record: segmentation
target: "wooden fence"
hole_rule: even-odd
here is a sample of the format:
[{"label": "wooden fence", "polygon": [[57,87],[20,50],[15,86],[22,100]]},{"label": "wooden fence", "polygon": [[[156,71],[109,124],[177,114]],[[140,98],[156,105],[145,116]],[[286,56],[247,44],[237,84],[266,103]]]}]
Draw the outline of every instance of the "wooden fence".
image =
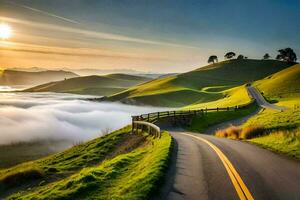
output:
[{"label": "wooden fence", "polygon": [[217,111],[235,111],[248,108],[254,104],[256,100],[252,100],[248,103],[232,107],[214,108],[209,108],[193,110],[180,110],[166,111],[149,113],[136,116],[132,116],[132,132],[138,132],[138,130],[140,130],[147,131],[150,135],[159,136],[160,138],[160,128],[154,124],[157,122],[161,119],[172,118],[181,118],[188,116],[193,117],[191,116],[203,115],[207,113],[208,112]]},{"label": "wooden fence", "polygon": [[147,132],[151,135],[155,137],[159,137],[159,138],[161,137],[161,133],[160,128],[156,125],[152,123],[143,121],[133,121],[132,124],[132,133],[138,133],[139,131],[139,130],[143,132]]}]

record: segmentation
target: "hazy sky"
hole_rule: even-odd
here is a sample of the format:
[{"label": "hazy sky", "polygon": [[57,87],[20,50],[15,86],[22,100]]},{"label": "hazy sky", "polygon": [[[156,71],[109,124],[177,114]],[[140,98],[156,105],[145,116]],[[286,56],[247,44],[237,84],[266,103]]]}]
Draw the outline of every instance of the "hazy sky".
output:
[{"label": "hazy sky", "polygon": [[0,67],[36,67],[59,68],[67,67],[78,68],[119,69],[123,68],[156,72],[187,71],[206,64],[209,55],[215,54],[222,60],[225,52],[232,51],[253,58],[261,58],[264,53],[268,52],[274,58],[279,48],[292,47],[300,58],[300,0],[160,0],[38,0],[0,0],[0,22],[8,24],[12,27],[13,33],[12,37],[5,41],[0,41]]}]

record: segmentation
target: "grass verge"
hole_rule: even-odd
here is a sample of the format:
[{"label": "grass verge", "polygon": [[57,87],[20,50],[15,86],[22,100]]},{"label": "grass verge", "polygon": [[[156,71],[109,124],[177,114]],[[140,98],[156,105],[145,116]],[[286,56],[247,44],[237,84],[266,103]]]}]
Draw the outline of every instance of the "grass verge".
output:
[{"label": "grass verge", "polygon": [[69,177],[63,179],[44,186],[41,186],[29,191],[16,194],[7,199],[91,199],[91,197],[94,199],[128,199],[132,200],[147,199],[159,188],[159,182],[163,179],[164,172],[167,168],[172,146],[172,138],[167,132],[163,132],[160,139],[147,138],[148,141],[145,145],[125,154],[121,154],[111,159],[105,160],[104,162],[97,166],[85,168]]},{"label": "grass verge", "polygon": [[[132,128],[128,127],[124,128],[88,142],[75,146],[65,151],[34,161],[28,162],[9,168],[0,170],[0,200],[4,196],[12,192],[35,187],[41,184],[46,184],[68,177],[82,169],[100,164],[103,160],[108,159],[120,154],[129,152],[143,144],[145,141],[145,137],[141,135],[137,135],[129,134]],[[30,179],[26,177],[31,177],[32,172],[40,175]]]},{"label": "grass verge", "polygon": [[282,153],[300,160],[300,128],[296,129],[287,131],[275,131],[267,135],[247,140],[248,141],[252,143],[256,144],[264,148],[266,148],[276,152]]},{"label": "grass verge", "polygon": [[261,126],[255,126],[241,127],[231,126],[225,129],[216,131],[215,136],[246,141],[260,146],[271,150],[277,152],[288,155],[288,156],[300,159],[300,128],[293,129],[287,130],[289,129],[283,130],[266,129]]},{"label": "grass verge", "polygon": [[213,112],[209,112],[203,116],[198,116],[193,119],[190,127],[189,130],[195,132],[202,132],[207,128],[210,126],[227,121],[239,118],[245,116],[246,116],[254,112],[257,108],[257,106],[256,105],[252,105],[252,106],[246,109],[239,110],[235,111],[225,111]]}]

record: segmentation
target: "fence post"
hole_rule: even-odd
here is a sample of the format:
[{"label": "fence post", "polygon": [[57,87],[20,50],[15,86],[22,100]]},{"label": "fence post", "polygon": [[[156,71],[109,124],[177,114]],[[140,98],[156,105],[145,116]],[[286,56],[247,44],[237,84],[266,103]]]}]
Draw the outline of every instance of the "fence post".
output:
[{"label": "fence post", "polygon": [[157,119],[161,118],[160,117],[160,112],[157,112]]},{"label": "fence post", "polygon": [[150,114],[148,112],[147,121],[150,122]]},{"label": "fence post", "polygon": [[132,116],[132,130],[131,132],[133,135],[134,131],[134,118],[136,117]]},{"label": "fence post", "polygon": [[217,106],[217,111],[218,113],[219,109]]}]

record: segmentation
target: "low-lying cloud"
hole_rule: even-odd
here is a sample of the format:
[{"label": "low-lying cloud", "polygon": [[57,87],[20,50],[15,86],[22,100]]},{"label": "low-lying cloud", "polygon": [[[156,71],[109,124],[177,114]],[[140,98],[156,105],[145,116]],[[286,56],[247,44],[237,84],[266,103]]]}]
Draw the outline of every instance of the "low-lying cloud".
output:
[{"label": "low-lying cloud", "polygon": [[0,145],[21,142],[25,142],[37,140],[66,140],[74,143],[84,141],[103,135],[105,132],[115,130],[124,126],[131,122],[131,115],[152,112],[156,110],[163,110],[163,108],[159,108],[132,106],[116,103],[100,103],[81,100],[82,96],[65,94],[41,93],[0,93]]}]

